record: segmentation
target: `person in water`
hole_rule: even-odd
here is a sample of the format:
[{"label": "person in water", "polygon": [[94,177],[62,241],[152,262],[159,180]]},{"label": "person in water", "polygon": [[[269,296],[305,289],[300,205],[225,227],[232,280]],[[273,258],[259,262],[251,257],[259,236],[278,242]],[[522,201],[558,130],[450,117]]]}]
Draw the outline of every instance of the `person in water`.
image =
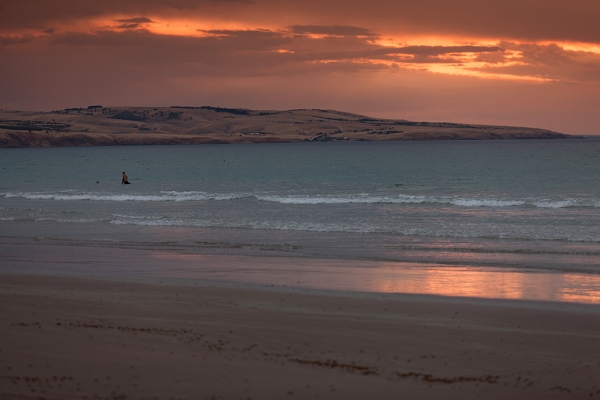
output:
[{"label": "person in water", "polygon": [[125,172],[123,172],[122,179],[122,184],[130,184],[130,182],[128,182],[128,177]]}]

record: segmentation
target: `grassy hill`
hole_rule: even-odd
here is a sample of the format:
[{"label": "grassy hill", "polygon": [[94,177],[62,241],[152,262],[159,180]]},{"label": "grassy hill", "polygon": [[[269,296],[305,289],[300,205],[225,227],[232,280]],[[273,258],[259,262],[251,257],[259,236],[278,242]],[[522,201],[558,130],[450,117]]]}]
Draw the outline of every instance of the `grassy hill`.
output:
[{"label": "grassy hill", "polygon": [[201,107],[111,107],[92,106],[47,112],[36,112],[0,110],[0,147],[33,147],[162,144],[245,143],[353,141],[447,140],[524,139],[555,139],[576,137],[543,129],[439,122],[416,122],[404,120],[380,119],[332,110],[304,109],[282,111],[238,109],[205,106]]}]

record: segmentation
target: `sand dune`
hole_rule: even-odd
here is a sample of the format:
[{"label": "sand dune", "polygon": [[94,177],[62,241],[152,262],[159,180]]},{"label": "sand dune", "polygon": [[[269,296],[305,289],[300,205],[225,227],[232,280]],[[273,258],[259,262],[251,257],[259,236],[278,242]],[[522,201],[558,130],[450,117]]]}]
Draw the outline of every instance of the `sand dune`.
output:
[{"label": "sand dune", "polygon": [[468,140],[501,139],[554,139],[575,137],[543,129],[436,122],[416,122],[404,120],[379,119],[332,110],[313,110],[309,109],[280,111],[238,109],[215,107],[108,107],[92,106],[88,108],[69,109],[50,112],[33,112],[0,110],[0,147],[33,147],[170,144],[231,143],[286,143],[308,141],[318,142],[333,141],[390,141],[413,140]]}]

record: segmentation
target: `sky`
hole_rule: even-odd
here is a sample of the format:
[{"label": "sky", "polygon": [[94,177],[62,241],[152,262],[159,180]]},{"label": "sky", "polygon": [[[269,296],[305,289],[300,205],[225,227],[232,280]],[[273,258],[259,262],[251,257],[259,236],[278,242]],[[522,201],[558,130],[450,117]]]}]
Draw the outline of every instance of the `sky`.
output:
[{"label": "sky", "polygon": [[600,0],[221,0],[0,0],[0,108],[45,111],[92,105],[115,106],[214,106],[264,109],[326,108],[383,118],[539,127],[570,134],[600,135]]}]

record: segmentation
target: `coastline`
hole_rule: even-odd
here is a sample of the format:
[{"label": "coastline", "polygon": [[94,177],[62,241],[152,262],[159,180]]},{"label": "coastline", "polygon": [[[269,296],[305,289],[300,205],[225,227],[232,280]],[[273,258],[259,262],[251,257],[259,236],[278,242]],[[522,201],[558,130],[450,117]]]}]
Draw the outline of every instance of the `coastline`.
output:
[{"label": "coastline", "polygon": [[0,280],[3,322],[0,343],[3,358],[0,391],[3,398],[183,398],[325,398],[329,399],[396,398],[401,395],[413,398],[545,398],[595,398],[600,395],[595,378],[599,373],[600,307],[592,305],[411,295],[379,295],[359,296],[291,291],[282,288],[260,289],[205,284],[187,285],[138,283],[85,278],[2,274]]}]

